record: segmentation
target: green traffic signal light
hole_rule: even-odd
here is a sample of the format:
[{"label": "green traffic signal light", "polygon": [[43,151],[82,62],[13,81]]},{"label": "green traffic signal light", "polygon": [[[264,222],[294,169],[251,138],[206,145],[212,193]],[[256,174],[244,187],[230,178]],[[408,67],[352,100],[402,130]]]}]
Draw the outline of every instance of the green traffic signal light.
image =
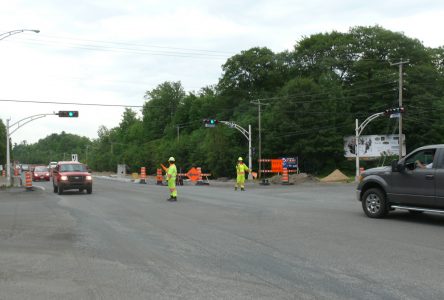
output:
[{"label": "green traffic signal light", "polygon": [[77,111],[59,111],[57,115],[60,117],[67,117],[72,118],[77,117],[79,116],[79,112]]}]

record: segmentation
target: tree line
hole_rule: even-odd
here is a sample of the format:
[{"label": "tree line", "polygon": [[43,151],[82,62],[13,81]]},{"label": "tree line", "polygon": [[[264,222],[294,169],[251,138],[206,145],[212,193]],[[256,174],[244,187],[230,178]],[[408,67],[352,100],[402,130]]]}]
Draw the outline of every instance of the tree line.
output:
[{"label": "tree line", "polygon": [[[125,108],[119,125],[113,128],[99,127],[98,138],[93,140],[64,133],[51,135],[32,145],[14,145],[13,157],[26,162],[60,160],[63,153],[77,153],[95,171],[115,171],[117,163],[125,163],[135,172],[145,165],[151,174],[172,155],[184,171],[193,166],[199,166],[217,176],[233,176],[234,163],[239,156],[248,157],[248,144],[245,138],[237,131],[222,125],[212,128],[203,128],[202,119],[210,118],[235,122],[246,129],[250,123],[253,128],[254,166],[257,170],[258,146],[258,106],[251,101],[261,102],[262,115],[262,158],[299,157],[302,171],[317,174],[324,174],[338,168],[350,172],[355,165],[344,158],[343,136],[354,135],[355,119],[362,121],[371,114],[398,106],[398,69],[390,64],[409,59],[409,63],[404,65],[403,100],[406,112],[402,120],[408,151],[426,144],[443,143],[444,125],[440,120],[444,110],[444,47],[426,48],[420,41],[378,26],[366,27],[358,26],[344,33],[338,32],[321,33],[302,38],[291,51],[276,53],[265,47],[255,47],[230,57],[222,66],[222,74],[217,84],[186,93],[180,82],[164,82],[144,94],[145,102],[140,112]],[[397,134],[397,119],[380,118],[370,123],[363,134]],[[0,121],[0,139],[2,127]]]}]

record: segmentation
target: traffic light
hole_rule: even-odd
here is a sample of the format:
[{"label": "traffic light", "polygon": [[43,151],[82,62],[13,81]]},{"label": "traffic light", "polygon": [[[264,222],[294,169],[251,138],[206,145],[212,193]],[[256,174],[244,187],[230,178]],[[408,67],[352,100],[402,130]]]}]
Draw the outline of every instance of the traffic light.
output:
[{"label": "traffic light", "polygon": [[204,119],[203,122],[206,128],[207,127],[215,127],[219,122],[218,120],[214,119]]},{"label": "traffic light", "polygon": [[77,117],[79,116],[79,112],[77,111],[59,111],[58,114],[59,117],[67,117],[72,118]]},{"label": "traffic light", "polygon": [[405,112],[405,111],[404,107],[400,107],[396,108],[387,109],[384,111],[384,115],[388,115],[390,116],[400,114]]}]

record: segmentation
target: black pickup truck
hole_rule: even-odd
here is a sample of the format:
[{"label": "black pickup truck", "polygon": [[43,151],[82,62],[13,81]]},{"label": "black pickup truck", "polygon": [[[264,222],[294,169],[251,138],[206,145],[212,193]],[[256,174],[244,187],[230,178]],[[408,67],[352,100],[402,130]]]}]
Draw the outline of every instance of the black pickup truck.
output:
[{"label": "black pickup truck", "polygon": [[393,161],[391,167],[382,167],[369,169],[362,173],[357,189],[357,199],[362,202],[363,210],[368,217],[375,218],[381,218],[387,215],[390,210],[399,209],[403,209],[415,214],[425,212],[431,212],[444,213],[444,144],[421,147],[415,150],[405,157],[398,161]]}]

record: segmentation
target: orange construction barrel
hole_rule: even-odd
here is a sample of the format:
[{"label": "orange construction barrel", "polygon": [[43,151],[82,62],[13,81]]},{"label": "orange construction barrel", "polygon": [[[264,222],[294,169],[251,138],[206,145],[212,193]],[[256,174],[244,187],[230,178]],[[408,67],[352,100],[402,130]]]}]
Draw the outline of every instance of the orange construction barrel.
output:
[{"label": "orange construction barrel", "polygon": [[145,167],[141,167],[141,174],[139,183],[142,184],[146,184],[146,169]]},{"label": "orange construction barrel", "polygon": [[160,169],[157,169],[157,173],[156,177],[157,185],[163,185],[163,178],[162,169],[158,168]]},{"label": "orange construction barrel", "polygon": [[28,190],[32,190],[32,181],[31,172],[26,172],[25,175],[25,188]]},{"label": "orange construction barrel", "polygon": [[288,170],[287,168],[283,168],[282,177],[282,184],[289,184],[289,179]]}]

